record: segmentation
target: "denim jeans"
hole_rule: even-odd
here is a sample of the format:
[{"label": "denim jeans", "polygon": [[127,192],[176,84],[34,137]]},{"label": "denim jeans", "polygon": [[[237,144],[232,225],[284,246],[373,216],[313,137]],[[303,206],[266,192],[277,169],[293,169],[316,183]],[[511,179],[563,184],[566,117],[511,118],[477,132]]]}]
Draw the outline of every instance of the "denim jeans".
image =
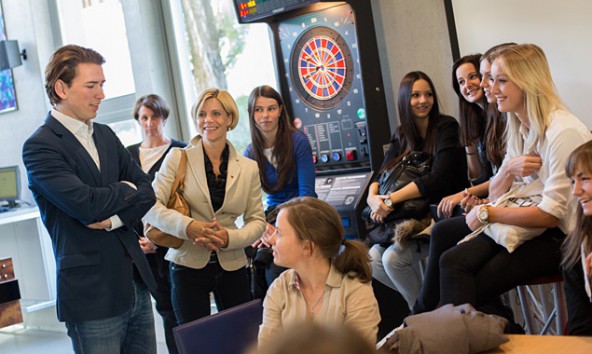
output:
[{"label": "denim jeans", "polygon": [[222,268],[217,261],[211,262],[201,269],[195,269],[172,263],[171,268],[172,298],[173,308],[179,324],[183,324],[207,316],[211,314],[210,297],[210,292],[214,292],[214,298],[219,311],[250,301],[251,297],[247,269],[243,267],[234,271],[227,271]]},{"label": "denim jeans", "polygon": [[369,251],[373,277],[377,280],[401,294],[411,309],[416,300],[422,283],[423,275],[421,269],[420,262],[427,257],[429,248],[428,242],[421,240],[411,240],[406,246],[402,246],[398,243],[393,244],[386,248],[376,243]]},{"label": "denim jeans", "polygon": [[67,332],[72,341],[73,348],[75,353],[92,354],[121,353],[145,353],[149,354],[157,352],[154,321],[149,291],[142,281],[133,281],[133,296],[131,305],[129,310],[121,315],[105,319],[75,322],[66,322]]}]

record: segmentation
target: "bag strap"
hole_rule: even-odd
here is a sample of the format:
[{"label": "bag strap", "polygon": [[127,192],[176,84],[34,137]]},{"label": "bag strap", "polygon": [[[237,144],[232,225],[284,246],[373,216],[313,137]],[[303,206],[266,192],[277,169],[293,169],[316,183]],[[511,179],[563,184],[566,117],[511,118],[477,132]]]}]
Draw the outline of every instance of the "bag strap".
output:
[{"label": "bag strap", "polygon": [[[383,195],[387,193],[391,185],[398,180],[400,176],[405,168],[404,166],[409,164],[408,160],[404,160],[405,157],[411,153],[407,147],[404,152],[399,156],[399,161],[395,165],[390,168],[391,172],[385,181],[379,185],[379,193]],[[383,171],[384,174],[387,171]]]},{"label": "bag strap", "polygon": [[[176,192],[182,193],[184,189],[184,181],[186,172],[187,164],[187,157],[185,149],[181,149],[181,158],[175,179],[172,186],[170,196],[171,196]],[[173,198],[169,197],[169,204],[173,201],[174,202]],[[174,205],[168,205],[167,207],[170,208]]]}]

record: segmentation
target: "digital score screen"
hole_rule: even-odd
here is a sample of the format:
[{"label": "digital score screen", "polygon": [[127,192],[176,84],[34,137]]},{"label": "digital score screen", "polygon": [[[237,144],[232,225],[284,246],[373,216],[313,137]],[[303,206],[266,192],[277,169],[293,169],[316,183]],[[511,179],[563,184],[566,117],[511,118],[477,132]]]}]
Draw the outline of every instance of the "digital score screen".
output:
[{"label": "digital score screen", "polygon": [[241,23],[248,23],[288,11],[307,6],[307,5],[318,2],[320,0],[235,0],[235,4],[240,24]]}]

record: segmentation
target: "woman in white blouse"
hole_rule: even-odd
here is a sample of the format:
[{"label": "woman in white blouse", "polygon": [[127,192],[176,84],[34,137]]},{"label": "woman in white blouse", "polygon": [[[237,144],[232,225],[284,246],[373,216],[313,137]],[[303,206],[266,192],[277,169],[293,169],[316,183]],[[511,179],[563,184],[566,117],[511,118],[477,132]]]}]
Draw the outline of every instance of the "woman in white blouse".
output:
[{"label": "woman in white blouse", "polygon": [[[132,112],[133,117],[141,127],[144,138],[143,142],[127,147],[134,160],[138,163],[144,172],[150,175],[151,180],[154,180],[156,173],[162,165],[166,155],[173,147],[182,148],[187,145],[183,142],[167,137],[163,131],[170,112],[167,102],[161,96],[150,94],[141,97],[137,100]],[[156,289],[150,291],[156,302],[156,308],[163,319],[165,338],[169,352],[173,354],[177,352],[172,330],[177,324],[171,301],[171,285],[169,273],[169,262],[164,258],[169,248],[157,246],[144,236],[144,225],[140,221],[134,228],[139,236],[139,243],[149,263],[157,285]]]},{"label": "woman in white blouse", "polygon": [[286,326],[292,323],[309,320],[324,324],[335,324],[344,323],[358,331],[371,343],[375,343],[380,319],[378,307],[371,284],[371,271],[366,248],[359,242],[345,240],[340,216],[335,209],[323,201],[310,197],[299,197],[280,205],[276,225],[276,230],[268,240],[273,246],[274,262],[280,266],[291,268],[283,273],[271,284],[264,301],[263,321],[259,333],[259,347],[264,347]]},{"label": "woman in white blouse", "polygon": [[[466,225],[462,226],[440,223],[432,231],[429,260],[421,293],[414,307],[415,313],[433,310],[437,305],[470,303],[478,307],[516,286],[540,277],[559,274],[562,242],[573,226],[575,219],[575,202],[570,193],[571,183],[565,172],[564,166],[571,152],[592,137],[586,126],[565,107],[555,89],[546,57],[542,49],[532,43],[503,47],[492,56],[491,74],[492,84],[491,92],[496,96],[498,111],[508,113],[506,155],[500,169],[489,185],[489,197],[492,202],[472,209],[466,216]],[[516,191],[526,190],[530,189],[525,198]],[[458,241],[470,234],[471,238],[457,245]],[[523,206],[511,208],[512,202]]]}]

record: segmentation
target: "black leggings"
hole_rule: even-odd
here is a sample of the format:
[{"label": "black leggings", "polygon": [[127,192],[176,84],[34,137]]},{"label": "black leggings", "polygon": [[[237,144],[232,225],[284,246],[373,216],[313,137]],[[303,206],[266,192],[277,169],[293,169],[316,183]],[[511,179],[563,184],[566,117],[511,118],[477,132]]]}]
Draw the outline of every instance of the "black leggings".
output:
[{"label": "black leggings", "polygon": [[429,258],[423,285],[413,310],[414,314],[433,310],[439,305],[469,303],[477,307],[482,305],[503,293],[519,285],[536,278],[560,273],[559,266],[561,258],[561,244],[565,236],[559,228],[548,229],[538,237],[524,243],[511,253],[483,233],[470,240],[457,245],[458,242],[471,232],[463,216],[440,221],[432,230]]}]

